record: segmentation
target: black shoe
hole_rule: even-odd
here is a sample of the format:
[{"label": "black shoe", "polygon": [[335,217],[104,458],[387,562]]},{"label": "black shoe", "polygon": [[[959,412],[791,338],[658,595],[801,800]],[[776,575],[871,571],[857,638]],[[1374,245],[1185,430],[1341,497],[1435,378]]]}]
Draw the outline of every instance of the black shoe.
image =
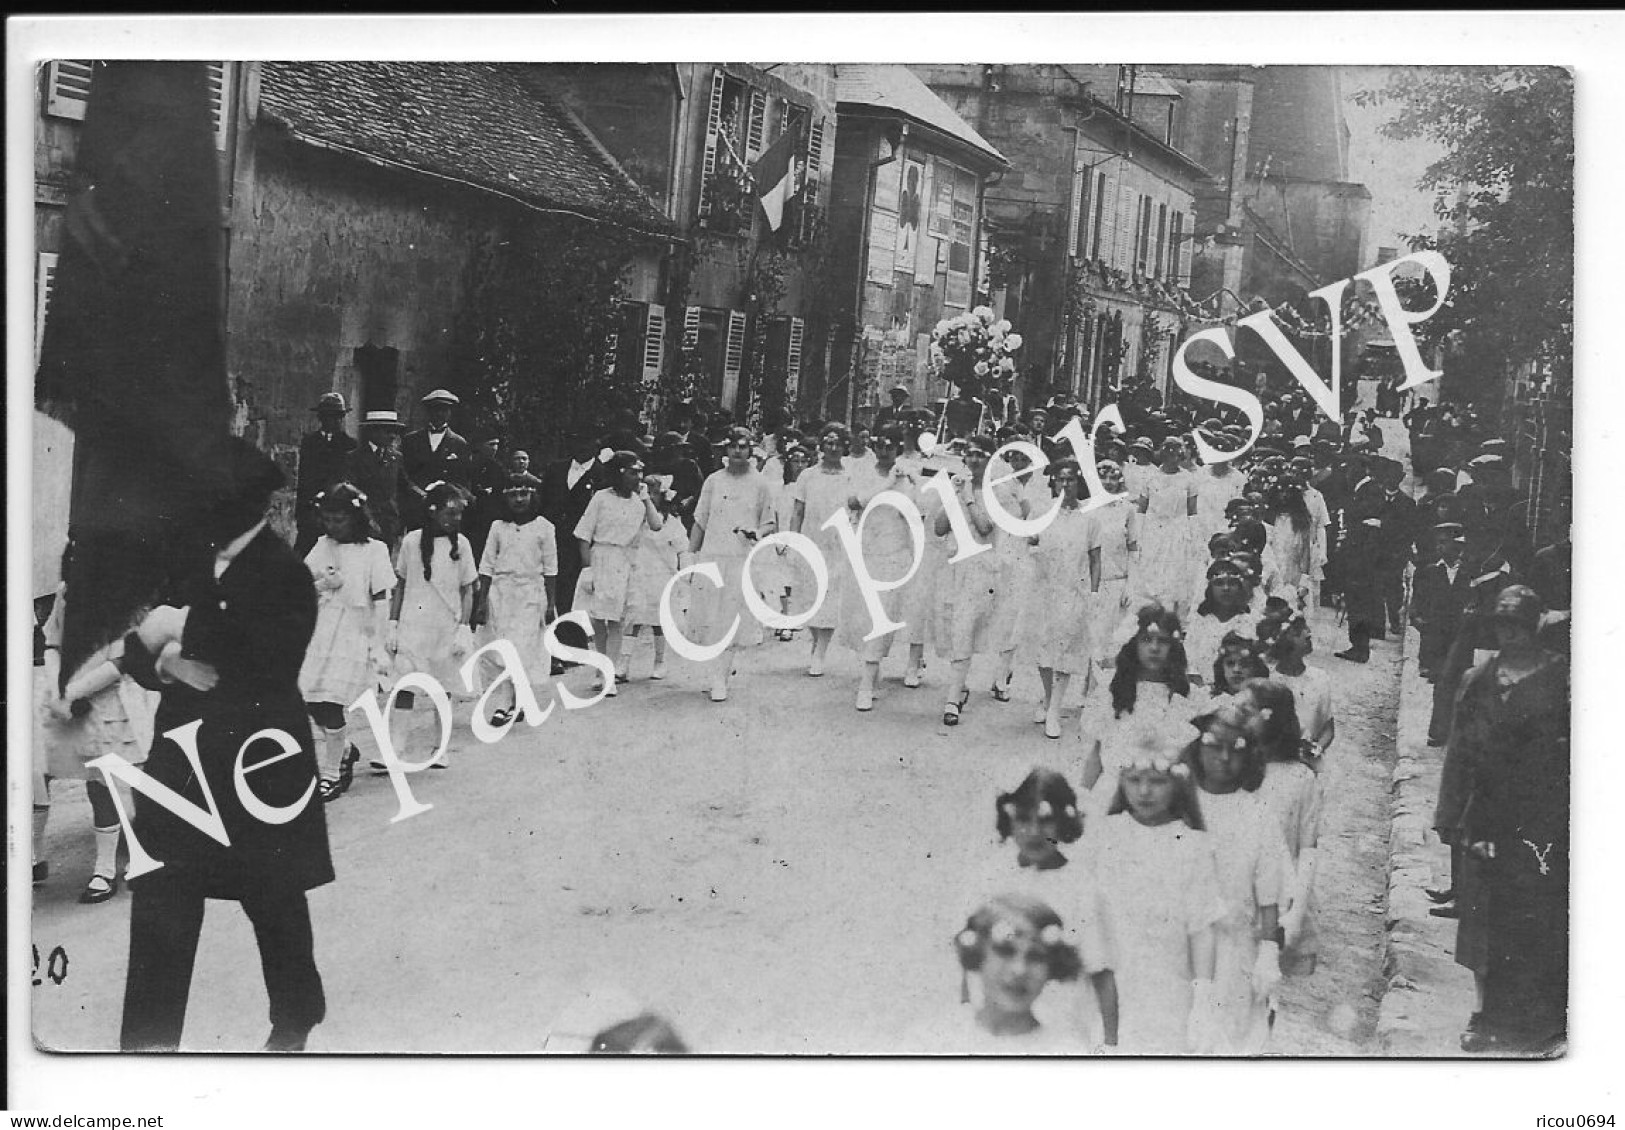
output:
[{"label": "black shoe", "polygon": [[1435,748],[1442,747],[1445,743],[1444,739],[1429,737],[1426,742],[1426,745],[1431,748]]},{"label": "black shoe", "polygon": [[34,863],[32,867],[32,881],[34,885],[39,885],[47,880],[49,873],[49,866],[48,861],[40,861]]},{"label": "black shoe", "polygon": [[489,724],[495,727],[500,727],[505,725],[513,718],[513,711],[506,709],[498,709],[492,713],[489,719]]},{"label": "black shoe", "polygon": [[94,874],[77,900],[82,904],[95,904],[107,901],[116,896],[120,882],[116,876],[110,877]]},{"label": "black shoe", "polygon": [[1449,919],[1460,919],[1460,912],[1454,905],[1446,905],[1444,906],[1437,906],[1430,908],[1428,912],[1431,916]]},{"label": "black shoe", "polygon": [[271,1032],[262,1050],[268,1052],[304,1052],[308,1038],[308,1030],[273,1027]]},{"label": "black shoe", "polygon": [[1455,898],[1455,893],[1453,889],[1446,889],[1442,890],[1434,889],[1425,889],[1424,893],[1429,900],[1437,904],[1441,904],[1453,902]]},{"label": "black shoe", "polygon": [[1357,651],[1354,647],[1341,652],[1335,653],[1335,657],[1352,662],[1361,663],[1365,663],[1369,661],[1369,653],[1364,651]]},{"label": "black shoe", "polygon": [[353,782],[354,768],[359,761],[360,751],[354,744],[349,744],[342,759],[338,778],[336,784],[337,793],[341,795],[349,790]]}]

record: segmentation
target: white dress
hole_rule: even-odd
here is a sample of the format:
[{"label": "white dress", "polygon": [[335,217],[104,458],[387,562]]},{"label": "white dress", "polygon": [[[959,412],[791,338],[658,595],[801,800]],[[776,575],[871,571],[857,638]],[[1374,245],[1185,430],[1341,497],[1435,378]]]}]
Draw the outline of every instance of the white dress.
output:
[{"label": "white dress", "polygon": [[1283,905],[1287,867],[1285,845],[1275,815],[1260,795],[1239,790],[1228,794],[1200,793],[1199,802],[1216,858],[1224,916],[1215,926],[1216,946],[1214,988],[1219,1017],[1219,1044],[1214,1050],[1220,1054],[1253,1055],[1261,1053],[1269,1033],[1269,1000],[1254,992],[1252,976],[1258,950],[1257,930],[1260,907]]},{"label": "white dress", "polygon": [[457,534],[457,557],[453,560],[450,541],[442,535],[433,538],[430,578],[425,578],[420,546],[424,529],[407,531],[396,554],[395,569],[405,590],[398,625],[398,645],[395,660],[395,674],[422,673],[433,676],[452,697],[463,692],[459,660],[451,650],[453,636],[461,619],[461,590],[476,581],[477,567],[467,537]]},{"label": "white dress", "polygon": [[1119,630],[1130,611],[1127,606],[1132,588],[1131,573],[1134,563],[1128,547],[1138,516],[1132,501],[1111,503],[1090,511],[1086,517],[1098,528],[1092,539],[1100,545],[1100,587],[1091,603],[1091,628],[1098,659],[1113,658],[1127,635]]},{"label": "white dress", "polygon": [[1314,541],[1312,528],[1297,530],[1287,514],[1277,516],[1271,526],[1264,564],[1264,587],[1267,594],[1284,597],[1298,608],[1297,594],[1301,588],[1307,590],[1315,569]]},{"label": "white dress", "polygon": [[[790,499],[803,505],[803,515],[800,533],[812,540],[822,554],[828,574],[829,588],[806,627],[830,630],[839,626],[841,618],[840,601],[849,571],[846,554],[837,531],[824,528],[824,523],[835,515],[850,526],[851,521],[848,503],[854,492],[854,480],[848,468],[832,470],[819,463],[804,470],[790,488]],[[793,587],[806,589],[808,602],[816,596],[816,582],[809,565],[801,555],[793,555],[797,578]]]},{"label": "white dress", "polygon": [[334,703],[346,707],[378,683],[373,657],[377,620],[373,595],[381,592],[386,600],[397,582],[386,544],[374,538],[362,543],[340,543],[324,535],[319,537],[304,562],[318,581],[331,568],[343,582],[338,589],[318,590],[316,624],[300,671],[299,682],[304,701],[314,703]]},{"label": "white dress", "polygon": [[1205,702],[1174,693],[1168,684],[1143,681],[1138,684],[1134,709],[1120,717],[1114,716],[1108,680],[1101,680],[1088,696],[1080,716],[1080,729],[1085,756],[1094,741],[1100,741],[1101,775],[1086,795],[1085,802],[1093,812],[1105,813],[1115,795],[1121,770],[1129,763],[1140,738],[1147,733],[1154,734],[1170,758],[1175,757],[1196,734],[1189,720],[1206,706]]},{"label": "white dress", "polygon": [[[905,575],[913,561],[914,543],[905,517],[890,505],[868,509],[872,500],[882,492],[894,491],[918,505],[915,479],[905,470],[880,476],[872,461],[862,463],[848,474],[852,493],[865,508],[860,541],[865,569],[879,583],[891,582]],[[904,634],[906,628],[866,642],[864,637],[874,628],[873,618],[849,568],[842,569],[843,584],[838,595],[840,604],[840,643],[860,653],[866,661],[877,661],[885,657]],[[909,585],[879,593],[879,600],[889,620],[907,624],[906,604]]]},{"label": "white dress", "polygon": [[1249,608],[1224,621],[1208,614],[1193,615],[1187,618],[1184,641],[1189,674],[1209,686],[1213,677],[1213,667],[1224,637],[1233,632],[1249,639],[1255,639],[1259,617]]},{"label": "white dress", "polygon": [[1300,675],[1286,675],[1277,670],[1271,677],[1287,686],[1293,691],[1298,720],[1303,736],[1312,741],[1317,741],[1318,736],[1325,726],[1334,719],[1331,679],[1325,670],[1305,663],[1305,671]]},{"label": "white dress", "polygon": [[587,542],[591,548],[591,592],[583,595],[579,581],[574,608],[586,610],[593,619],[618,623],[626,616],[630,601],[630,586],[639,534],[648,527],[646,504],[637,495],[623,496],[613,489],[606,488],[594,494],[573,532],[576,538]]},{"label": "white dress", "polygon": [[[938,589],[941,616],[935,641],[940,656],[952,660],[967,660],[978,654],[996,654],[1013,646],[1016,602],[1011,586],[1008,567],[1012,558],[999,551],[1000,539],[1009,536],[996,525],[985,537],[978,537],[967,514],[966,522],[978,544],[990,545],[990,550],[962,560],[945,562],[942,566]],[[1009,513],[1018,514],[1019,487],[1011,481],[994,488],[994,494]],[[957,551],[957,539],[949,532],[950,556]]]},{"label": "white dress", "polygon": [[1095,653],[1093,614],[1097,597],[1090,589],[1089,553],[1100,548],[1102,525],[1080,510],[1063,508],[1030,549],[1032,567],[1017,635],[1017,648],[1036,665],[1070,674],[1087,673]]},{"label": "white dress", "polygon": [[1120,1051],[1144,1054],[1180,1054],[1190,1050],[1186,1038],[1191,1002],[1190,937],[1212,928],[1225,915],[1210,837],[1176,820],[1159,826],[1143,826],[1127,812],[1092,820],[1077,854],[1088,870],[1096,897],[1107,960],[1118,985]]},{"label": "white dress", "polygon": [[[1284,891],[1296,890],[1296,869],[1302,851],[1317,845],[1323,805],[1323,791],[1319,775],[1303,762],[1271,762],[1266,764],[1265,779],[1256,794],[1275,816],[1283,834],[1289,865]],[[1315,926],[1314,895],[1311,890],[1302,930],[1294,945],[1282,955],[1283,970],[1290,973],[1294,967],[1307,967],[1318,952],[1318,933]],[[1281,909],[1284,914],[1287,907],[1283,902]]]},{"label": "white dress", "polygon": [[[659,531],[645,528],[638,539],[631,582],[629,586],[628,611],[624,623],[628,626],[660,626],[659,604],[666,585],[677,571],[679,556],[687,550],[688,538],[681,522],[674,516],[669,516]],[[681,625],[688,595],[686,586],[680,585],[672,593],[671,606],[674,617]]]},{"label": "white dress", "polygon": [[748,646],[760,640],[757,619],[745,608],[740,584],[744,560],[755,543],[737,531],[744,530],[756,535],[773,527],[773,499],[768,481],[753,469],[736,475],[723,467],[706,478],[695,509],[694,524],[704,530],[698,549],[699,560],[716,564],[724,582],[719,589],[703,577],[693,577],[690,616],[691,638],[696,645],[709,646],[719,643],[738,617],[739,627],[733,646]]},{"label": "white dress", "polygon": [[[90,710],[82,716],[65,720],[57,718],[45,705],[59,690],[50,681],[45,667],[34,668],[35,718],[38,726],[36,766],[52,777],[63,779],[100,779],[85,763],[107,754],[114,754],[135,765],[144,764],[151,742],[156,696],[125,676],[88,698]],[[65,586],[59,585],[52,611],[42,630],[47,646],[60,649],[65,615]],[[117,640],[96,652],[79,667],[79,672],[89,672],[108,660],[117,661],[122,655],[123,641]],[[44,803],[43,793],[36,800]]]},{"label": "white dress", "polygon": [[[757,556],[752,565],[752,582],[769,607],[776,611],[780,609],[780,599],[787,590],[792,590],[798,578],[797,557],[781,546]],[[773,512],[778,531],[788,531],[793,517],[792,483],[782,483],[782,472],[771,474],[763,472],[769,483],[773,501]],[[792,615],[797,610],[792,603],[791,609]]]},{"label": "white dress", "polygon": [[545,578],[559,573],[555,526],[545,518],[534,517],[520,526],[505,518],[492,523],[479,565],[479,575],[492,578],[487,597],[490,613],[488,628],[493,638],[505,639],[514,645],[533,685],[542,685],[550,675],[551,659],[543,644],[546,591]]},{"label": "white dress", "polygon": [[[1141,597],[1158,599],[1169,606],[1185,603],[1195,560],[1193,526],[1188,511],[1193,478],[1183,470],[1170,474],[1158,469],[1147,479],[1143,495],[1148,500],[1139,535],[1140,559],[1136,585]],[[1204,545],[1202,559],[1207,557]]]}]

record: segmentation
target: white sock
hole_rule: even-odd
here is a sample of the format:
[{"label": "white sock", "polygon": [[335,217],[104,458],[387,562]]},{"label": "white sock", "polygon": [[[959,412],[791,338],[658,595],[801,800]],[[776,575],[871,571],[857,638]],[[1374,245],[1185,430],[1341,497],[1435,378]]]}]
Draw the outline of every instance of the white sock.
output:
[{"label": "white sock", "polygon": [[96,853],[93,874],[111,879],[117,876],[117,850],[121,834],[121,827],[116,824],[109,828],[96,828],[94,832]]},{"label": "white sock", "polygon": [[321,729],[317,745],[317,751],[320,777],[324,780],[333,781],[339,777],[344,750],[344,731]]}]

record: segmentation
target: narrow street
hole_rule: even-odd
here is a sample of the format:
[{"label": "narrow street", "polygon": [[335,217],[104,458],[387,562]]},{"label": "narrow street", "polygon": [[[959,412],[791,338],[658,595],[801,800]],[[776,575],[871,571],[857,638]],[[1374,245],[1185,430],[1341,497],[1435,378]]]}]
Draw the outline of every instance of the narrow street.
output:
[{"label": "narrow street", "polygon": [[[525,1052],[540,1049],[553,1019],[586,988],[614,986],[670,1016],[694,1049],[721,1052],[901,1052],[903,1033],[954,1022],[960,980],[949,942],[971,906],[964,878],[997,853],[993,800],[1037,763],[1078,774],[1082,759],[1073,712],[1063,742],[1048,742],[1030,721],[1039,686],[1031,670],[1018,672],[1014,701],[999,705],[985,692],[991,676],[978,660],[963,723],[954,731],[939,723],[945,663],[928,666],[926,687],[904,690],[892,659],[874,712],[852,710],[857,661],[836,648],[825,678],[805,676],[805,644],[766,642],[750,656],[727,704],[708,702],[704,669],[676,660],[666,682],[648,682],[648,653],[638,653],[622,695],[482,747],[459,722],[449,769],[413,775],[413,792],[433,809],[400,822],[388,779],[365,776],[328,813],[338,880],[310,900],[330,1015],[311,1037],[313,1052]],[[1379,641],[1364,667],[1331,657],[1346,643],[1330,610],[1320,610],[1313,661],[1333,672],[1339,735],[1329,760],[1318,893],[1323,954],[1316,974],[1286,983],[1271,1049],[1278,1054],[1370,1055],[1381,970],[1399,644]],[[60,985],[47,978],[34,993],[35,1038],[46,1048],[105,1051],[116,1046],[128,931],[128,894],[92,908],[74,902],[90,865],[89,811],[80,783],[59,785],[46,841],[53,877],[36,892],[34,938],[43,962],[60,945],[68,966]],[[257,1049],[266,1031],[264,995],[249,924],[235,905],[214,903],[205,922],[183,1048],[223,1051]],[[575,671],[569,682],[585,694],[592,672]]]}]

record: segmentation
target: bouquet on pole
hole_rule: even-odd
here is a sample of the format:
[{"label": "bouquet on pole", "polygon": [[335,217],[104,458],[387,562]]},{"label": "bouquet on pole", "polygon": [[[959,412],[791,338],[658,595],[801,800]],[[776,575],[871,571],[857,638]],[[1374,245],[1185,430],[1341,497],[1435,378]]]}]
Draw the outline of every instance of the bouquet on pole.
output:
[{"label": "bouquet on pole", "polygon": [[1016,372],[1014,354],[1022,345],[1022,336],[1013,332],[1010,321],[997,319],[988,306],[978,306],[969,312],[937,323],[932,333],[931,352],[933,367],[939,377],[957,388],[968,389],[972,395],[992,393],[1002,395],[1008,392]]}]

